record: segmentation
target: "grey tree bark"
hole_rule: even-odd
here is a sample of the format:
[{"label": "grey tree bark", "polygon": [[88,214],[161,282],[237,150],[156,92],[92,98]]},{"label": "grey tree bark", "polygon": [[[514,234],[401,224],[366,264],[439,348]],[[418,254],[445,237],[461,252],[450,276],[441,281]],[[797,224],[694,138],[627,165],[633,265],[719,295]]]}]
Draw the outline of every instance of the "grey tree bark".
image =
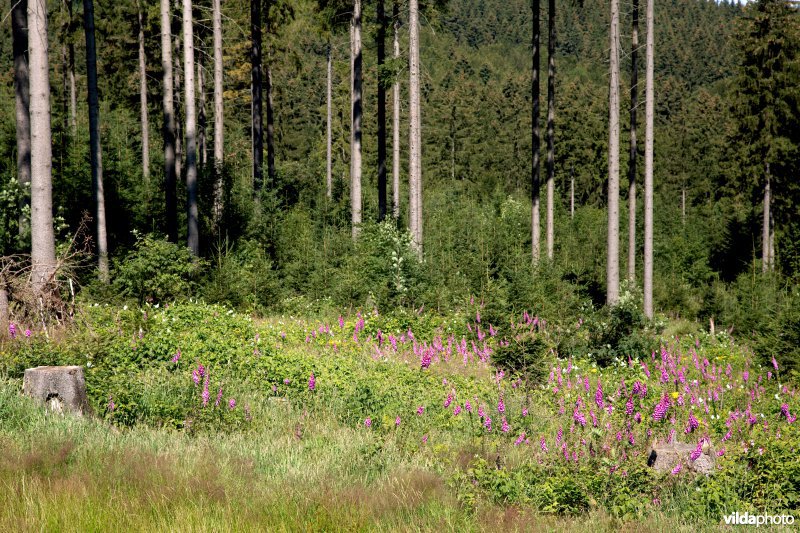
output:
[{"label": "grey tree bark", "polygon": [[409,95],[410,99],[409,112],[410,136],[409,151],[410,218],[412,233],[412,244],[419,258],[423,258],[422,197],[422,170],[421,159],[422,155],[421,132],[420,74],[419,31],[419,0],[409,0],[409,41],[410,45],[409,60]]},{"label": "grey tree bark", "polygon": [[202,60],[198,57],[196,64],[196,76],[198,101],[198,114],[197,135],[198,141],[197,145],[198,159],[198,164],[201,168],[207,165],[206,127],[207,123],[207,114],[205,92],[205,72]]},{"label": "grey tree bark", "polygon": [[[14,64],[14,81],[16,118],[17,180],[23,190],[29,187],[31,183],[31,130],[28,51],[27,0],[11,0],[12,8],[11,16],[12,32],[12,44]],[[21,237],[26,236],[30,228],[30,218],[24,214],[24,208],[29,202],[27,192],[20,201],[20,212],[18,224],[19,233]]]},{"label": "grey tree bark", "polygon": [[146,63],[143,17],[141,4],[137,0],[138,20],[138,44],[140,88],[140,108],[142,139],[142,171],[145,182],[149,182],[150,172],[149,124],[147,94]]},{"label": "grey tree bark", "polygon": [[554,252],[554,176],[555,172],[554,157],[554,131],[555,109],[555,52],[556,34],[555,19],[556,11],[555,0],[548,0],[548,103],[547,126],[547,198],[546,229],[546,246],[548,259],[552,261]]},{"label": "grey tree bark", "polygon": [[109,279],[109,272],[107,238],[106,217],[104,194],[102,152],[99,128],[99,109],[97,79],[95,32],[93,5],[93,0],[83,0],[85,37],[86,45],[87,80],[90,134],[90,155],[95,208],[98,263],[100,280],[107,283]]},{"label": "grey tree bark", "polygon": [[218,229],[223,212],[223,177],[224,151],[224,114],[223,91],[224,68],[222,50],[222,33],[221,0],[212,0],[213,37],[214,59],[214,208],[214,227]]},{"label": "grey tree bark", "polygon": [[160,0],[161,48],[163,79],[163,127],[165,179],[166,227],[169,240],[174,243],[178,240],[176,183],[177,179],[176,164],[176,122],[174,106],[172,45],[170,0]]},{"label": "grey tree bark", "polygon": [[351,219],[353,240],[358,237],[362,220],[362,197],[361,190],[362,160],[362,49],[361,37],[362,17],[362,0],[355,0],[353,5],[352,30],[352,48],[353,56],[352,63],[353,67],[352,76],[352,141],[351,162],[352,166],[351,181]]},{"label": "grey tree bark", "polygon": [[633,0],[632,18],[631,59],[630,113],[630,142],[628,175],[629,179],[628,200],[629,215],[628,220],[628,248],[627,279],[634,283],[636,272],[636,205],[637,183],[637,118],[638,96],[638,53],[639,41],[638,37],[639,19],[639,0]]},{"label": "grey tree bark", "polygon": [[[73,136],[76,132],[77,124],[77,94],[75,68],[75,47],[72,39],[70,39],[67,45],[68,56],[68,60],[67,64],[68,68],[69,88],[70,101],[69,108],[69,123]],[[73,9],[72,0],[65,1],[68,9],[69,27],[70,36],[72,35],[74,26],[73,15]]]},{"label": "grey tree bark", "polygon": [[[400,109],[401,101],[399,76],[394,79],[393,92],[393,142],[392,146],[393,152],[393,215],[396,220],[400,215],[400,173],[401,169],[400,152]],[[400,56],[399,31],[400,27],[399,6],[397,1],[393,1],[393,56],[396,61]]]},{"label": "grey tree bark", "polygon": [[326,195],[329,200],[332,198],[332,48],[330,39],[327,46],[327,71],[326,94],[326,186]]},{"label": "grey tree bark", "polygon": [[186,170],[188,227],[187,238],[187,245],[194,256],[199,256],[199,234],[197,196],[197,131],[195,103],[194,56],[192,6],[192,0],[183,0],[183,32],[185,104],[186,136]]},{"label": "grey tree bark", "polygon": [[268,60],[264,70],[265,78],[266,127],[267,161],[267,175],[271,183],[274,183],[276,174],[275,157],[275,134],[274,111],[272,75],[271,67]]},{"label": "grey tree bark", "polygon": [[681,190],[681,220],[683,225],[687,224],[686,223],[686,189],[684,185]]},{"label": "grey tree bark", "polygon": [[645,190],[644,205],[644,271],[643,288],[644,292],[643,305],[645,315],[652,319],[654,315],[653,302],[653,175],[654,123],[654,0],[647,0],[646,11],[646,25],[647,29],[646,46],[645,130],[645,167],[644,186]]},{"label": "grey tree bark", "polygon": [[609,99],[609,143],[608,166],[608,224],[607,265],[607,305],[612,306],[616,304],[619,298],[619,137],[620,133],[619,104],[619,0],[611,0],[610,35],[610,76]]},{"label": "grey tree bark", "polygon": [[533,22],[532,51],[532,165],[531,188],[532,216],[532,259],[534,264],[539,263],[540,255],[540,157],[541,141],[539,127],[540,105],[540,14],[541,9],[540,0],[532,0],[532,18]]},{"label": "grey tree bark", "polygon": [[251,107],[252,125],[253,181],[254,192],[258,195],[263,183],[263,103],[262,99],[263,93],[262,48],[261,13],[261,0],[251,0],[250,4],[251,12],[251,90],[252,102]]},{"label": "grey tree bark", "polygon": [[224,157],[224,119],[223,84],[224,68],[222,50],[221,0],[212,0],[214,63],[214,173],[215,177],[214,188],[214,214],[215,228],[219,223],[223,208],[223,195],[222,172]]},{"label": "grey tree bark", "polygon": [[383,221],[387,213],[387,201],[386,130],[386,87],[382,72],[385,61],[385,51],[386,23],[384,0],[377,0],[376,11],[378,28],[376,36],[377,46],[378,81],[377,86],[377,112],[378,130],[377,134],[378,146],[378,220]]},{"label": "grey tree bark", "polygon": [[35,293],[42,294],[47,284],[51,281],[56,268],[55,255],[55,245],[52,210],[52,146],[48,49],[47,16],[46,0],[30,0],[27,7],[29,68],[31,147],[31,237],[32,287]]},{"label": "grey tree bark", "polygon": [[[173,47],[174,51],[173,58],[173,92],[175,99],[175,114],[176,118],[175,123],[176,127],[175,148],[176,156],[175,160],[176,168],[176,176],[179,181],[183,176],[184,148],[183,143],[185,134],[183,121],[186,118],[180,113],[185,112],[182,101],[181,92],[183,89],[181,75],[183,68],[181,54],[181,47],[182,19],[179,25],[177,33],[173,33]],[[182,10],[182,0],[176,0],[177,9]]]},{"label": "grey tree bark", "polygon": [[769,162],[765,166],[765,182],[763,198],[762,240],[762,271],[765,273],[772,270],[772,266],[770,260],[771,224],[771,179]]}]

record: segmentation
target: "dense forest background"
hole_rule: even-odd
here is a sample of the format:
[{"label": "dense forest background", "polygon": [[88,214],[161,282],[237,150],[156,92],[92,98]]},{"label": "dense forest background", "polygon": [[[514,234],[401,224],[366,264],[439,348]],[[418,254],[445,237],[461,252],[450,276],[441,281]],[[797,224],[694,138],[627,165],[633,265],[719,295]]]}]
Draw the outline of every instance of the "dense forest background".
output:
[{"label": "dense forest background", "polygon": [[[95,282],[91,268],[78,270],[79,279],[94,297],[156,299],[190,294],[255,310],[323,309],[327,306],[450,309],[474,294],[487,302],[488,313],[528,308],[556,320],[570,320],[604,303],[608,102],[608,9],[598,0],[557,0],[556,158],[555,260],[532,267],[530,259],[531,73],[531,10],[525,0],[451,0],[444,9],[425,10],[421,35],[425,261],[415,261],[404,232],[408,192],[403,182],[399,221],[377,225],[376,89],[378,80],[407,79],[407,34],[401,32],[402,57],[378,74],[375,56],[375,7],[366,2],[364,32],[364,232],[355,244],[349,237],[350,63],[347,31],[330,34],[311,0],[272,1],[266,19],[264,61],[271,69],[275,118],[276,176],[265,185],[258,200],[253,200],[250,131],[249,4],[240,0],[223,2],[225,78],[225,212],[217,231],[212,226],[213,179],[211,163],[200,168],[201,263],[193,263],[184,252],[157,239],[166,232],[161,141],[161,70],[158,5],[145,5],[144,17],[151,132],[151,177],[142,178],[137,61],[138,7],[134,1],[96,2],[101,129],[109,239],[114,278],[110,291]],[[664,0],[656,3],[655,302],[660,313],[705,323],[709,320],[785,352],[797,351],[800,322],[800,229],[796,125],[781,131],[781,163],[773,166],[777,272],[761,275],[762,160],[752,153],[748,125],[748,50],[752,50],[742,19],[750,15],[741,5],[693,0]],[[92,190],[80,6],[69,0],[48,5],[53,119],[53,184],[58,237],[63,247],[91,209]],[[16,181],[13,74],[10,31],[0,31],[0,120],[1,238],[5,255],[30,249],[17,229],[21,191]],[[334,184],[332,201],[325,197],[325,71],[328,38],[332,40],[334,67]],[[211,78],[210,2],[195,2],[196,58]],[[622,4],[623,95],[628,95],[630,79],[630,2]],[[76,130],[68,124],[68,74],[73,55],[79,99]],[[211,145],[211,85],[208,81],[199,123]],[[626,97],[622,98],[622,153],[627,154],[629,120]],[[403,96],[401,148],[407,166],[407,115]],[[185,208],[179,204],[180,242],[185,242]],[[570,182],[574,177],[576,211],[570,215]],[[796,97],[787,100],[791,115],[796,108]],[[176,8],[173,34],[181,24]]]}]

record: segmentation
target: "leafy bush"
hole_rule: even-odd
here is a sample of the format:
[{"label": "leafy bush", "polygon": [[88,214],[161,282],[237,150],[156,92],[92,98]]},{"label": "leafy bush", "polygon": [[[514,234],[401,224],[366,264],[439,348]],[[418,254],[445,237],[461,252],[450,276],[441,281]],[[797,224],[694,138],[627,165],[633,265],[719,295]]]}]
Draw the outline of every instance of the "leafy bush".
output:
[{"label": "leafy bush", "polygon": [[659,345],[653,330],[654,325],[647,320],[639,304],[642,295],[626,286],[621,293],[618,303],[597,313],[588,321],[589,339],[589,348],[594,359],[601,365],[608,365],[614,358],[641,357],[648,355]]},{"label": "leafy bush", "polygon": [[203,266],[203,261],[193,257],[188,249],[150,234],[138,235],[134,250],[123,259],[116,262],[114,273],[114,285],[124,296],[135,298],[141,303],[146,301],[153,303],[185,298],[193,294],[197,286],[197,277]]}]

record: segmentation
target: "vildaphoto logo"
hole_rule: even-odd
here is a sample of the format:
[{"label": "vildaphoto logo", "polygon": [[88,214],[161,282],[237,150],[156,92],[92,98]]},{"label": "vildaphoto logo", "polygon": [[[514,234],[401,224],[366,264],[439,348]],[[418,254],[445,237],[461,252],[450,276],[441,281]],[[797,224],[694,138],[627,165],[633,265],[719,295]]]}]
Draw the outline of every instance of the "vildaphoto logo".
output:
[{"label": "vildaphoto logo", "polygon": [[794,525],[794,515],[769,515],[765,514],[759,515],[746,512],[742,513],[736,512],[724,517],[724,521],[726,525],[754,525],[758,527],[762,525]]}]

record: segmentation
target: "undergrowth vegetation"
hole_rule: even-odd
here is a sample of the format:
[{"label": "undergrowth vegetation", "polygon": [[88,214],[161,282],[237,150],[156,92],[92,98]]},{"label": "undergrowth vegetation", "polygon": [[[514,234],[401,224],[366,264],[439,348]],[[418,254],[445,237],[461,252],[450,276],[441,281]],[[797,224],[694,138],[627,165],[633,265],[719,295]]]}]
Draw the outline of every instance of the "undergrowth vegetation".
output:
[{"label": "undergrowth vegetation", "polygon": [[[643,322],[634,330],[636,309],[623,303],[609,315],[589,310],[574,323],[557,323],[527,312],[494,322],[487,306],[474,299],[450,315],[406,311],[254,318],[223,306],[192,302],[135,306],[83,305],[71,329],[37,332],[15,325],[15,338],[3,342],[0,360],[0,440],[8,452],[0,463],[0,481],[6,488],[1,504],[24,528],[120,523],[135,529],[182,527],[219,530],[253,529],[266,524],[278,529],[497,529],[616,529],[627,523],[655,530],[691,523],[693,528],[712,528],[731,512],[792,512],[800,508],[800,471],[796,457],[800,441],[796,377],[777,359],[766,364],[726,333],[662,334],[673,325]],[[24,368],[46,364],[82,364],[95,419],[77,420],[48,415],[18,394]],[[677,441],[697,446],[694,454],[663,474],[646,465],[651,445]],[[714,475],[696,474],[692,463],[703,453],[712,459]]]}]

